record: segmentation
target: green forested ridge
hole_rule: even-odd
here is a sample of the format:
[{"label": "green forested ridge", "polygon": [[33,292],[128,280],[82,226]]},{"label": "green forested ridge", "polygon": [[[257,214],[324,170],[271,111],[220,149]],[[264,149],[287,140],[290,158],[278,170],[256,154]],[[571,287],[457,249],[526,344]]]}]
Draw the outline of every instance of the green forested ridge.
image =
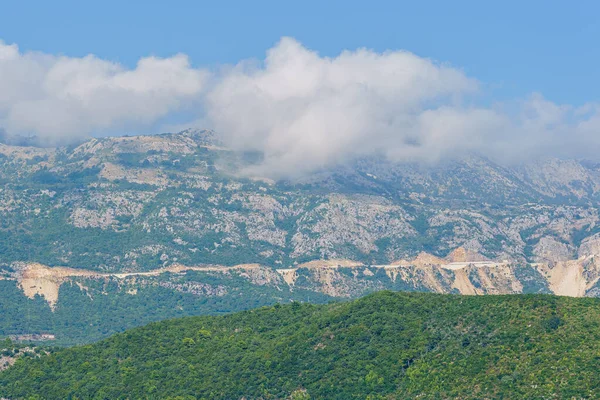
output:
[{"label": "green forested ridge", "polygon": [[75,284],[67,283],[61,285],[60,298],[53,311],[41,295],[29,300],[14,281],[0,281],[0,338],[13,335],[48,333],[57,337],[51,343],[57,345],[68,345],[90,343],[126,329],[169,318],[197,315],[216,315],[258,307],[284,301],[309,299],[313,302],[320,303],[328,301],[332,298],[324,294],[300,290],[292,292],[275,288],[252,285],[244,279],[230,274],[225,280],[199,273],[192,273],[179,278],[183,283],[198,280],[216,286],[226,283],[228,292],[218,296],[201,295],[180,292],[159,284],[177,284],[177,278],[165,276],[159,279],[156,285],[134,286],[136,294],[132,295],[118,285],[123,283],[116,280],[101,281],[84,279],[85,291]]},{"label": "green forested ridge", "polygon": [[172,398],[241,399],[282,399],[291,396],[318,399],[414,398],[429,399],[459,398],[464,399],[502,398],[507,399],[594,398],[600,383],[600,300],[587,298],[567,298],[542,295],[520,295],[469,297],[433,294],[380,292],[352,302],[323,305],[301,304],[267,307],[219,317],[191,317],[155,323],[120,334],[92,345],[61,350],[41,358],[18,361],[14,367],[0,374],[0,396],[12,398],[93,398],[101,399]]}]

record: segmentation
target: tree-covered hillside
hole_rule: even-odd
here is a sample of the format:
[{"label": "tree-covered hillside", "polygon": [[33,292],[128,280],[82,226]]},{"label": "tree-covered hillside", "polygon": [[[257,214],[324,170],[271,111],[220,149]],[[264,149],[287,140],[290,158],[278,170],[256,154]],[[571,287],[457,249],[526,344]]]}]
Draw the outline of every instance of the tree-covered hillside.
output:
[{"label": "tree-covered hillside", "polygon": [[[279,288],[251,284],[247,280],[233,274],[213,277],[192,272],[191,276],[181,276],[160,277],[146,285],[139,283],[126,286],[121,281],[84,279],[85,286],[69,283],[61,284],[61,296],[53,310],[41,295],[29,300],[14,281],[0,280],[0,337],[51,334],[53,339],[47,343],[63,346],[90,343],[127,329],[166,319],[194,315],[216,315],[284,302],[309,299],[316,304],[329,301],[333,298],[324,294],[299,290],[291,291],[286,287]],[[202,293],[201,289],[216,291],[220,293]],[[185,285],[200,280],[206,283]]]},{"label": "tree-covered hillside", "polygon": [[203,399],[274,399],[297,398],[328,399],[401,399],[408,398],[437,399],[452,398],[471,399],[502,398],[506,399],[593,398],[600,383],[600,299],[580,299],[535,295],[469,297],[437,294],[380,292],[352,302],[325,305],[299,304],[269,307],[218,317],[192,317],[155,323],[120,334],[92,345],[61,350],[39,359],[23,359],[0,375],[0,396],[11,398],[86,398],[105,399],[164,398]]}]

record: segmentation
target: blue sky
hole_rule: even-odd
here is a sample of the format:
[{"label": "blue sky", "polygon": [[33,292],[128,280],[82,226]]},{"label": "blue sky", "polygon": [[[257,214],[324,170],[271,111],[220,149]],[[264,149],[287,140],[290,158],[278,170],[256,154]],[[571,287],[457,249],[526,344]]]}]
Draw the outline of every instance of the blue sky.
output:
[{"label": "blue sky", "polygon": [[576,105],[598,100],[600,89],[598,74],[600,55],[598,48],[600,3],[596,1],[427,1],[226,1],[114,1],[41,1],[22,0],[3,2],[0,14],[0,40],[18,44],[22,51],[33,50],[79,57],[91,53],[99,57],[132,66],[140,57],[150,55],[168,56],[180,52],[188,54],[194,65],[216,65],[253,57],[259,58],[283,36],[292,36],[309,48],[329,57],[343,50],[365,47],[378,51],[405,49],[422,56],[449,63],[484,83],[486,91],[494,100],[524,96],[532,92],[541,92],[548,100]]}]

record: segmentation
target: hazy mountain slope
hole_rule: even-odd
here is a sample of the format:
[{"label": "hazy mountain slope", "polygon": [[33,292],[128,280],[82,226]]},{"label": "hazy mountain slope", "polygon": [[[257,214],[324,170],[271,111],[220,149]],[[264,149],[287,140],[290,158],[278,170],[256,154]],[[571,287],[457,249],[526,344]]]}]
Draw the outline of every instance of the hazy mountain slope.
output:
[{"label": "hazy mountain slope", "polygon": [[157,323],[121,334],[93,345],[63,350],[37,360],[25,359],[0,375],[0,395],[15,398],[39,395],[50,398],[107,398],[168,397],[226,399],[257,398],[283,399],[295,393],[296,398],[360,399],[385,398],[467,399],[486,398],[591,398],[599,384],[600,301],[596,299],[578,299],[543,296],[503,296],[465,297],[429,294],[398,294],[383,292],[353,302],[323,306],[293,304],[281,307],[269,307],[222,317],[188,318]]}]

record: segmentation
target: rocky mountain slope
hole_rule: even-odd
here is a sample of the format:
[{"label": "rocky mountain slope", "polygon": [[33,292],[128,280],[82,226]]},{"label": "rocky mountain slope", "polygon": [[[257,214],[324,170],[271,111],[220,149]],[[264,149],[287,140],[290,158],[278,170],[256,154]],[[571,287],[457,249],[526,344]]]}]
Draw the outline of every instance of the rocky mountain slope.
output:
[{"label": "rocky mountain slope", "polygon": [[47,149],[0,145],[0,165],[3,262],[24,261],[108,271],[144,271],[177,262],[189,264],[204,263],[228,264],[257,262],[274,267],[287,266],[316,259],[345,258],[382,265],[426,251],[439,256],[461,246],[494,258],[533,262],[574,260],[583,239],[597,233],[600,167],[571,160],[537,162],[510,169],[476,156],[431,167],[391,163],[379,160],[361,160],[351,167],[319,172],[292,182],[272,182],[265,178],[239,175],[244,167],[260,161],[260,155],[234,153],[223,148],[211,132],[187,130],[178,134],[93,139],[72,148]]},{"label": "rocky mountain slope", "polygon": [[[230,311],[247,302],[245,293],[261,293],[264,303],[294,299],[316,301],[352,297],[379,289],[416,290],[470,294],[542,292],[573,296],[597,296],[599,243],[600,165],[576,160],[533,161],[519,166],[503,166],[477,155],[429,166],[400,164],[372,158],[288,181],[273,181],[265,177],[248,175],[249,167],[261,163],[261,154],[236,152],[226,149],[213,132],[189,130],[174,134],[92,139],[73,147],[41,148],[0,144],[0,282],[12,296],[21,296],[17,303],[33,309],[44,303],[49,313],[59,313],[62,293],[69,293],[70,308],[77,299],[99,307],[99,295],[127,302],[129,297],[145,298],[154,290],[165,290],[164,297],[189,296],[192,306],[179,310],[185,315],[201,312]],[[0,334],[38,333],[42,324],[26,332],[26,321],[0,330]],[[207,299],[220,299],[221,303],[205,308]]]}]

